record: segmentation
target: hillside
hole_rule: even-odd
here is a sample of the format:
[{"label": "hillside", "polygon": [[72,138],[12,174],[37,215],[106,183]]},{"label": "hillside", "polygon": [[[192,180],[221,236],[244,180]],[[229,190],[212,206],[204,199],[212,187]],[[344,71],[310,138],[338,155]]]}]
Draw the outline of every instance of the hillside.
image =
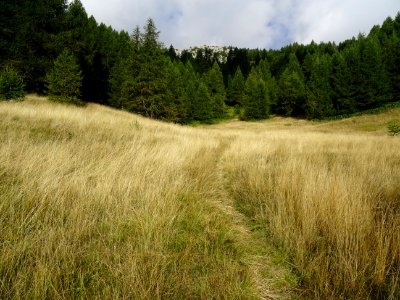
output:
[{"label": "hillside", "polygon": [[366,115],[338,121],[316,122],[279,117],[260,122],[230,122],[195,128],[163,123],[95,104],[79,107],[57,104],[40,97],[28,96],[24,102],[0,102],[0,276],[0,299],[69,299],[84,298],[159,299],[271,299],[314,298],[395,299],[400,296],[400,165],[400,138],[387,136],[385,122],[400,117],[400,109],[395,109],[379,115]]},{"label": "hillside", "polygon": [[[289,39],[284,42],[291,43],[279,49],[221,47],[206,45],[176,52],[172,44],[167,50],[160,36],[176,35],[170,31],[162,34],[151,17],[141,27],[137,26],[120,32],[88,15],[82,2],[78,0],[35,0],[38,4],[34,5],[29,1],[7,1],[0,9],[0,71],[0,100],[15,99],[25,93],[37,93],[62,102],[85,103],[94,102],[155,119],[183,124],[210,123],[227,117],[227,111],[235,110],[242,120],[258,120],[267,119],[272,115],[309,119],[325,119],[362,112],[400,101],[400,13],[392,12],[381,24],[373,26],[369,31],[339,42],[313,42],[303,45]],[[130,22],[136,22],[133,16]]]}]

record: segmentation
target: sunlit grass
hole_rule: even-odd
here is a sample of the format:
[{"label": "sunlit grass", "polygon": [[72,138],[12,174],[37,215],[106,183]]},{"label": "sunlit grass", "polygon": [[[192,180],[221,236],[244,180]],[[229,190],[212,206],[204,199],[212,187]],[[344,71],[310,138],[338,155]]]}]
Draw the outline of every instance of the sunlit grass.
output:
[{"label": "sunlit grass", "polygon": [[125,113],[92,105],[82,108],[53,104],[41,99],[28,99],[25,103],[0,104],[0,228],[0,298],[103,298],[123,298],[146,299],[169,298],[252,298],[257,296],[243,240],[246,233],[220,202],[221,180],[218,173],[208,172],[215,168],[220,141],[217,135],[211,136],[182,127],[154,122]]},{"label": "sunlit grass", "polygon": [[276,247],[286,253],[288,259],[299,276],[302,285],[309,297],[317,299],[398,299],[400,295],[400,184],[400,140],[384,136],[361,136],[333,134],[284,132],[280,133],[273,132],[255,136],[249,133],[238,138],[226,154],[226,170],[230,176],[232,195],[255,221],[264,227],[270,240],[274,242]]},{"label": "sunlit grass", "polygon": [[0,103],[0,299],[110,299],[211,299],[316,298],[395,299],[399,297],[400,215],[400,139],[387,134],[385,123],[394,118],[399,118],[400,110],[392,110],[382,115],[364,116],[337,121],[319,122],[282,118],[247,123],[236,121],[192,128],[158,122],[127,113],[91,104],[86,107],[61,105],[30,95],[24,102]]}]

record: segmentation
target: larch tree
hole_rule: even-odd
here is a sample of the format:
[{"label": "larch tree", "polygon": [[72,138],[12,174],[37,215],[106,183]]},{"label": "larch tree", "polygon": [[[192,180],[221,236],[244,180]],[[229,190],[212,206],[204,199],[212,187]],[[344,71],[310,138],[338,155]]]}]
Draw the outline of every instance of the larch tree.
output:
[{"label": "larch tree", "polygon": [[279,102],[278,106],[281,113],[287,116],[291,116],[300,115],[304,112],[302,107],[305,99],[305,83],[304,76],[301,69],[300,65],[296,56],[292,53],[290,56],[289,62],[279,80],[279,93],[278,91]]},{"label": "larch tree", "polygon": [[194,120],[201,121],[206,121],[210,120],[214,117],[210,108],[211,107],[213,106],[213,101],[211,95],[209,94],[209,90],[206,84],[201,80],[200,80],[199,84],[194,94],[194,96],[192,100],[192,116]]},{"label": "larch tree", "polygon": [[260,76],[260,74],[254,67],[246,80],[243,107],[244,109],[242,117],[243,120],[253,120],[266,119],[269,114],[269,98],[264,80]]},{"label": "larch tree", "polygon": [[204,77],[204,81],[208,89],[209,94],[211,98],[212,104],[209,108],[211,112],[212,118],[219,118],[224,116],[225,112],[225,102],[226,98],[225,87],[222,73],[219,66],[217,62],[215,62],[212,68],[206,73]]},{"label": "larch tree", "polygon": [[82,80],[82,73],[79,65],[75,57],[68,50],[64,50],[57,58],[54,62],[53,68],[51,70],[47,75],[47,85],[49,97],[52,100],[63,102],[73,103],[78,104],[80,103],[79,97],[81,96]]},{"label": "larch tree", "polygon": [[229,105],[234,106],[242,106],[243,104],[243,100],[245,85],[245,80],[243,74],[242,74],[240,66],[239,66],[236,71],[234,76],[229,83],[228,87],[229,93],[228,101]]},{"label": "larch tree", "polygon": [[332,94],[333,94],[330,83],[330,78],[332,71],[332,57],[324,53],[324,55],[315,54],[311,56],[310,77],[309,81],[307,83],[307,92],[305,106],[305,111],[306,117],[310,119],[317,118],[322,118],[331,116],[334,112],[332,101]]}]

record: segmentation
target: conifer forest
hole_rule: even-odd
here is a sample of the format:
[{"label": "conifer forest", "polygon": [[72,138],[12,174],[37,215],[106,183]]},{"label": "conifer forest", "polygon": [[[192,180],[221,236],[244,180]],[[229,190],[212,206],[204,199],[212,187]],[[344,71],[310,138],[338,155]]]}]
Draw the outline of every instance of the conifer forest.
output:
[{"label": "conifer forest", "polygon": [[80,1],[76,0],[69,4],[66,0],[39,0],[34,3],[30,1],[2,1],[0,9],[0,66],[3,73],[12,71],[18,74],[23,82],[24,91],[30,93],[47,94],[54,99],[79,103],[94,102],[140,114],[147,117],[179,123],[206,122],[225,118],[233,112],[243,120],[266,119],[271,114],[311,119],[321,119],[349,114],[378,107],[384,104],[400,100],[400,14],[394,19],[388,17],[383,24],[374,26],[368,34],[361,33],[357,36],[337,44],[331,43],[291,44],[278,50],[250,49],[226,47],[220,50],[205,46],[194,51],[184,50],[179,51],[159,41],[159,32],[153,20],[149,18],[144,28],[135,27],[131,32],[119,32],[104,24],[98,24],[94,17],[89,17]]}]

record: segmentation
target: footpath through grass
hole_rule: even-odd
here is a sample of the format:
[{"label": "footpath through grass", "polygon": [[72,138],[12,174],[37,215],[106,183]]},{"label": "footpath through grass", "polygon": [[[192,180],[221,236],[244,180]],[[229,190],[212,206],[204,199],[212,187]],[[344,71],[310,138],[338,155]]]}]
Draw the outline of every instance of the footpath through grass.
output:
[{"label": "footpath through grass", "polygon": [[158,122],[127,113],[91,104],[85,107],[67,106],[50,102],[43,98],[30,96],[23,102],[0,103],[0,266],[0,299],[253,299],[399,299],[400,294],[400,138],[389,136],[384,124],[400,117],[400,109],[394,109],[380,115],[366,115],[338,121],[320,122],[280,118],[248,123],[236,121],[194,128]]},{"label": "footpath through grass", "polygon": [[24,102],[0,103],[0,299],[245,299],[263,299],[277,294],[286,299],[290,289],[283,284],[276,291],[263,267],[272,263],[260,240],[252,233],[244,216],[237,212],[224,186],[223,156],[231,144],[230,139],[218,133],[157,122],[122,112],[95,105],[84,107],[67,106],[49,102],[44,98],[29,96]]}]

